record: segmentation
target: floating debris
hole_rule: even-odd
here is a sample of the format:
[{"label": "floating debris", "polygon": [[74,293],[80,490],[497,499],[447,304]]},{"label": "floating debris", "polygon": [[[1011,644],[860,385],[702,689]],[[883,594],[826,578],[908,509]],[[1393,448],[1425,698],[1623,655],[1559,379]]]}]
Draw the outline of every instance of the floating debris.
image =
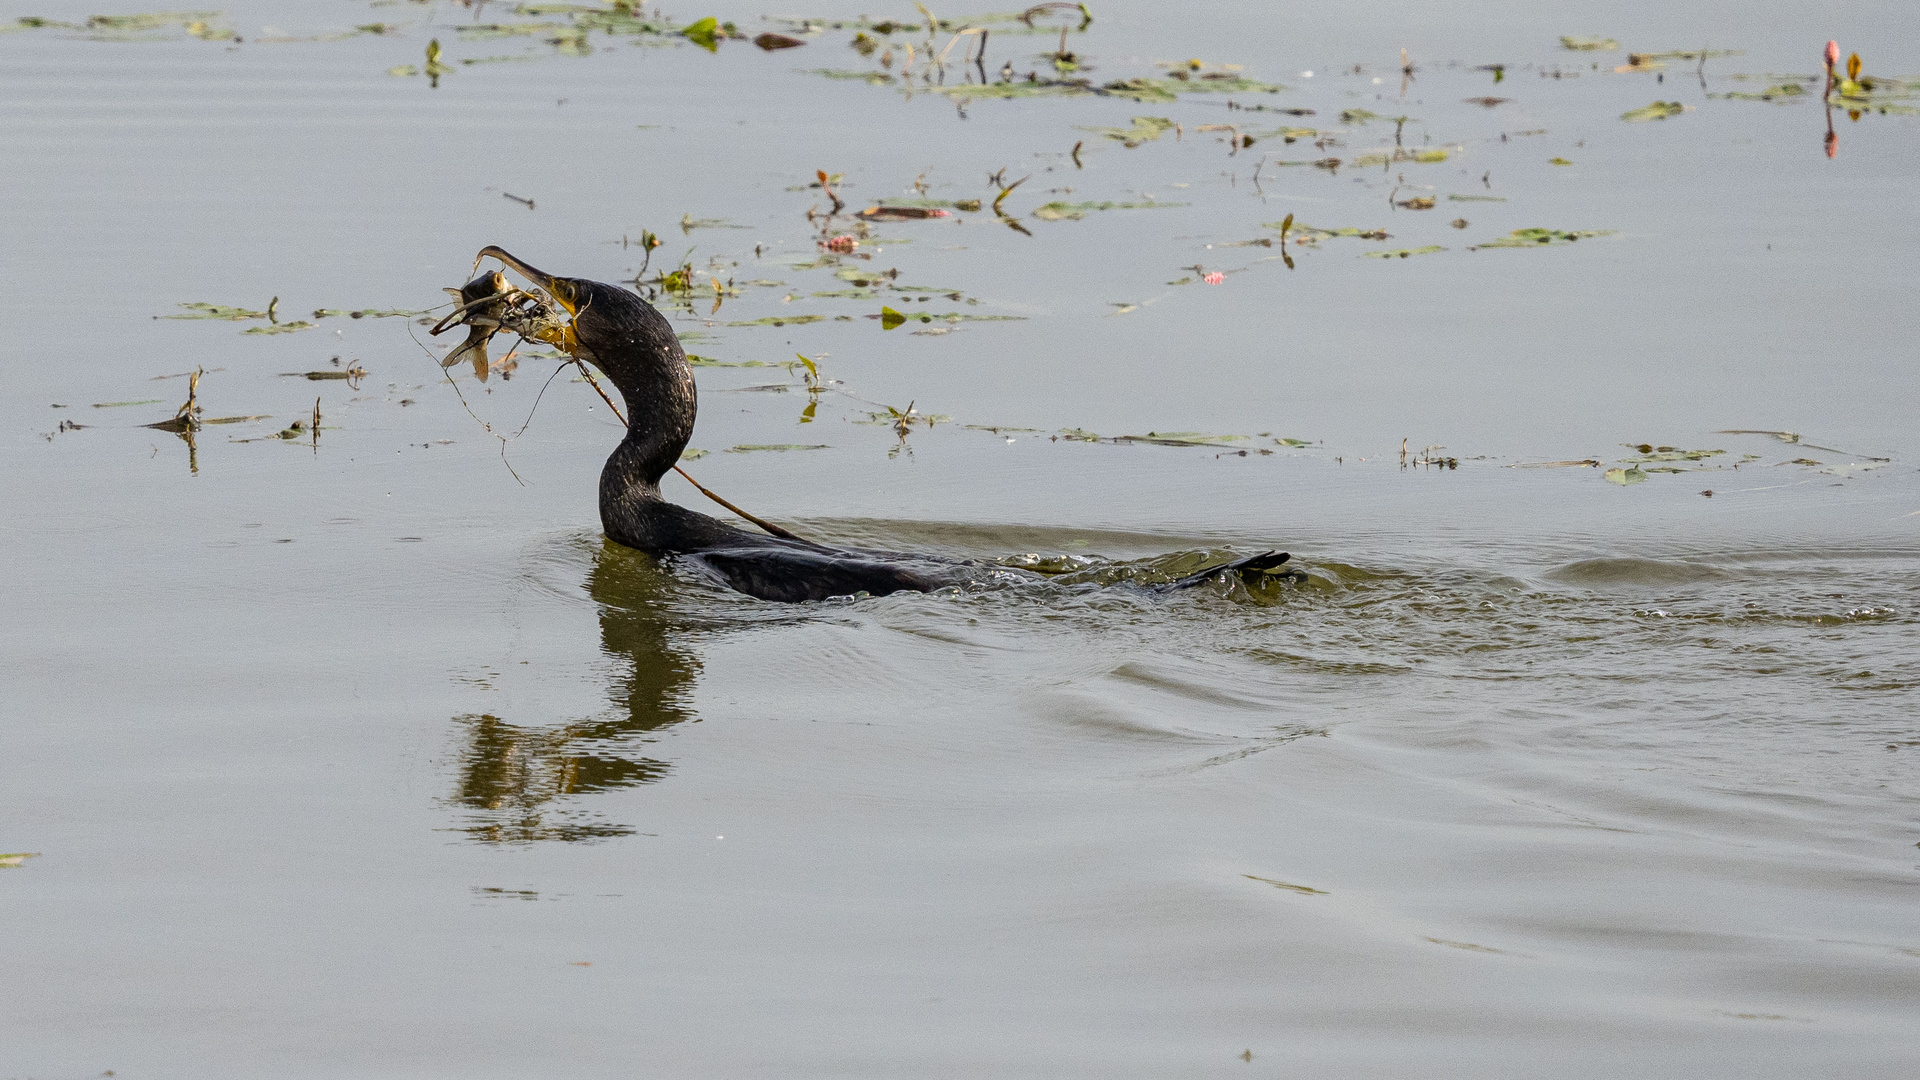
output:
[{"label": "floating debris", "polygon": [[1278,888],[1306,895],[1331,895],[1326,891],[1301,885],[1294,884],[1244,873],[1245,878],[1274,886]]}]

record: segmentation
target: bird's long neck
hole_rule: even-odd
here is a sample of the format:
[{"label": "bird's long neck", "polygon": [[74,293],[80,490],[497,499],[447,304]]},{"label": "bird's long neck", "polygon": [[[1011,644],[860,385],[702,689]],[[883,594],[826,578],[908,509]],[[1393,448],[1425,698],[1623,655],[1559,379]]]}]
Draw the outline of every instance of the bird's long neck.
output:
[{"label": "bird's long neck", "polygon": [[608,459],[602,475],[601,489],[603,505],[609,498],[659,500],[658,482],[677,463],[691,436],[697,412],[694,378],[676,343],[670,356],[657,354],[615,364],[599,364],[621,393],[628,421],[626,435]]}]

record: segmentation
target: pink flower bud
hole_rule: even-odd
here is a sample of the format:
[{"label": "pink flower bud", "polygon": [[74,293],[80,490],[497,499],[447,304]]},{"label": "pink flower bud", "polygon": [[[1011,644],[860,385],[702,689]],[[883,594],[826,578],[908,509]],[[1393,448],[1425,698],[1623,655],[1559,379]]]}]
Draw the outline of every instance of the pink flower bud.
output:
[{"label": "pink flower bud", "polygon": [[953,216],[950,211],[942,209],[937,209],[930,211],[929,217],[941,218]]},{"label": "pink flower bud", "polygon": [[1827,67],[1831,68],[1837,65],[1839,61],[1840,53],[1839,47],[1837,41],[1831,40],[1827,43],[1825,54],[1825,60]]},{"label": "pink flower bud", "polygon": [[849,253],[855,250],[858,242],[856,238],[849,234],[842,234],[831,238],[824,242],[824,246],[830,251],[838,253]]},{"label": "pink flower bud", "polygon": [[1202,280],[1209,285],[1217,285],[1223,283],[1225,275],[1221,272],[1209,272],[1204,275]]}]

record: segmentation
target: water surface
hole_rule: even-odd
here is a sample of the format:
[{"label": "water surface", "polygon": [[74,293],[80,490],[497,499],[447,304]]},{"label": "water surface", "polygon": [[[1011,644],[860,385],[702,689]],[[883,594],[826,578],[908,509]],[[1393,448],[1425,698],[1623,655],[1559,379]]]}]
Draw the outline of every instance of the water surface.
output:
[{"label": "water surface", "polygon": [[[1832,158],[1818,89],[1786,104],[1722,98],[1814,74],[1829,36],[1885,75],[1920,70],[1906,9],[1678,13],[1642,3],[1487,13],[1101,6],[1069,43],[1094,83],[1226,68],[1283,92],[953,100],[891,69],[831,28],[784,52],[645,36],[593,39],[590,56],[456,27],[549,19],[490,6],[255,3],[229,9],[197,39],[175,25],[121,41],[54,27],[4,33],[5,260],[24,289],[4,310],[5,608],[0,851],[41,853],[0,873],[9,939],[0,1039],[4,1075],[960,1075],[1699,1076],[1910,1075],[1916,1066],[1916,514],[1912,277],[1915,116],[1837,111]],[[732,366],[704,366],[694,476],[760,514],[842,543],[1160,567],[1279,546],[1304,577],[1217,585],[1170,599],[1080,582],[786,607],[746,600],[599,537],[594,483],[619,430],[590,389],[535,355],[482,386],[409,318],[323,317],[315,309],[427,309],[490,242],[561,274],[631,280],[643,229],[663,237],[646,276],[687,259],[705,290],[673,314],[692,352]],[[816,169],[840,174],[845,201],[982,200],[946,219],[876,224],[857,256],[823,264]],[[1046,72],[1058,39],[1001,27],[980,68]],[[196,367],[207,417],[268,415],[182,439],[161,430]],[[156,321],[192,302],[266,308],[294,333],[247,321]],[[1618,73],[1630,53],[1706,47],[1744,54]],[[1390,233],[1269,247],[1287,213],[1300,225]],[[1480,246],[1528,227],[1598,234],[1530,250]],[[1180,125],[1132,148],[1103,134],[1140,116]],[[421,64],[433,38],[452,69],[435,86],[388,69]],[[791,355],[814,357],[831,383],[813,411]],[[877,322],[881,307],[1023,320]],[[901,436],[871,414],[909,407],[944,419]],[[1041,205],[1155,202],[1047,221]],[[321,401],[320,437],[271,440]],[[1565,51],[1560,34],[1618,37],[1619,51]],[[1688,110],[1648,124],[1620,117],[1657,99]],[[364,380],[285,378],[360,363]],[[94,10],[57,3],[35,14],[79,24]],[[763,10],[711,9],[757,34]]]}]

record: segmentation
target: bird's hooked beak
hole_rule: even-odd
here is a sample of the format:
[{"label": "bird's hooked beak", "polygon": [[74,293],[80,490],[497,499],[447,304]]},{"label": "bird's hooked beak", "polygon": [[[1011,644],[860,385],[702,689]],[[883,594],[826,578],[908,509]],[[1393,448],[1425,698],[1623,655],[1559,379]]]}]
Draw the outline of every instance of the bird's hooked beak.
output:
[{"label": "bird's hooked beak", "polygon": [[569,316],[576,315],[581,296],[569,279],[556,277],[534,267],[501,248],[490,245],[478,252],[475,261],[476,270],[481,259],[492,257],[515,270],[550,296],[565,309]]}]

